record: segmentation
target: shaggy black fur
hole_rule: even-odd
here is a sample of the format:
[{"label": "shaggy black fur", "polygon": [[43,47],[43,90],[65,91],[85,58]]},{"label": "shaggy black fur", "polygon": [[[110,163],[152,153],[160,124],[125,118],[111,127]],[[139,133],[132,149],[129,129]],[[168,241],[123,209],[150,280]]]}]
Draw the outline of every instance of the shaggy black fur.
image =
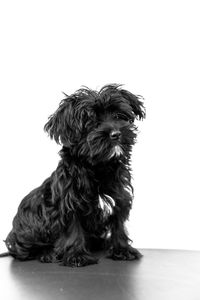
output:
[{"label": "shaggy black fur", "polygon": [[63,146],[60,152],[61,159],[56,170],[37,188],[32,191],[24,198],[19,206],[18,211],[13,221],[13,228],[5,241],[10,255],[21,260],[38,259],[42,262],[59,262],[64,265],[71,266],[82,266],[97,263],[97,259],[92,252],[101,249],[108,249],[108,257],[116,260],[131,260],[141,258],[141,253],[130,246],[130,240],[127,235],[124,224],[128,217],[131,208],[133,196],[133,189],[131,185],[130,165],[131,149],[136,139],[137,128],[134,124],[135,119],[142,119],[146,116],[141,98],[121,88],[121,85],[112,84],[105,86],[98,92],[85,87],[66,97],[61,102],[58,109],[49,119],[44,128],[55,141]]}]

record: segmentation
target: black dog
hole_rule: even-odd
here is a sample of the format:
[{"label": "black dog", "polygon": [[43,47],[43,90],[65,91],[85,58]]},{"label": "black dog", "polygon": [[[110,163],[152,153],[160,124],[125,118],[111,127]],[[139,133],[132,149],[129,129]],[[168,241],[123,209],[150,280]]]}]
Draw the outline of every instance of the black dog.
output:
[{"label": "black dog", "polygon": [[133,124],[135,119],[144,119],[145,111],[141,97],[122,89],[120,85],[113,84],[105,86],[98,92],[84,87],[62,100],[57,110],[49,119],[44,128],[55,141],[63,145],[60,155],[61,159],[56,170],[40,186],[29,193],[22,201],[13,222],[13,228],[5,241],[9,254],[20,260],[37,259],[43,262],[59,262],[64,265],[71,266],[82,266],[97,263],[97,259],[92,252],[98,250],[107,249],[108,257],[117,260],[131,260],[141,258],[141,253],[130,246],[130,240],[127,235],[124,224],[128,217],[132,205],[133,191],[131,184],[130,165],[131,149],[136,140],[137,127]]}]

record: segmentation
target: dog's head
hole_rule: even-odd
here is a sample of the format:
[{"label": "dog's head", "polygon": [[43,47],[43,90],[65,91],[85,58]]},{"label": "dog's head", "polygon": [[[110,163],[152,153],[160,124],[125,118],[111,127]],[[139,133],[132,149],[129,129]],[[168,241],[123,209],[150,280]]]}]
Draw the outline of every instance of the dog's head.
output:
[{"label": "dog's head", "polygon": [[134,123],[135,119],[142,120],[145,116],[145,110],[140,96],[137,96],[121,88],[121,85],[112,84],[104,86],[99,92],[86,88],[80,89],[70,96],[66,95],[66,99],[62,100],[56,112],[50,116],[48,121],[44,128],[54,140],[70,150],[71,154],[79,158],[86,159],[93,164],[110,160],[114,158],[117,159],[130,156],[131,146],[135,143],[137,129]]}]

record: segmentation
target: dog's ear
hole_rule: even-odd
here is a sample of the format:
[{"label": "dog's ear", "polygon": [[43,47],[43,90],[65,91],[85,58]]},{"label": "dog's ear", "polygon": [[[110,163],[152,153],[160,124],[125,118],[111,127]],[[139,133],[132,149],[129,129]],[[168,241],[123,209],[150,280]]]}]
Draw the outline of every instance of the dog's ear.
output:
[{"label": "dog's ear", "polygon": [[74,99],[71,98],[66,95],[66,99],[62,100],[58,108],[55,113],[50,116],[48,122],[45,124],[44,129],[49,135],[51,139],[53,139],[59,144],[63,144],[67,146],[69,146],[73,145],[74,141],[75,132],[77,128],[76,124],[74,124],[75,120],[73,116],[74,116],[74,109],[73,105]]},{"label": "dog's ear", "polygon": [[119,92],[121,92],[122,97],[129,101],[129,103],[131,107],[136,118],[138,118],[140,120],[144,119],[146,115],[145,109],[142,99],[143,101],[143,97],[138,95],[135,95],[128,91],[123,89]]}]

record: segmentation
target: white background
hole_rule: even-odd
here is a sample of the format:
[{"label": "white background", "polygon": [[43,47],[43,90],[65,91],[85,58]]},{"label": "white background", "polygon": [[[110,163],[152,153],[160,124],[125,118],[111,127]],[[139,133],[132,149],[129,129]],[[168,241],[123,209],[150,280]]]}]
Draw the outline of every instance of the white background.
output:
[{"label": "white background", "polygon": [[[140,131],[138,142],[133,151],[133,160],[135,199],[128,229],[136,247],[159,248],[200,249],[200,203],[199,182],[200,158],[199,134],[200,126],[200,89],[199,85],[200,61],[199,31],[200,27],[198,1],[168,1],[146,1],[142,0],[134,1],[89,0],[79,1],[43,1],[10,1],[1,1],[0,14],[1,43],[0,48],[0,129],[1,136],[0,157],[1,186],[0,199],[0,240],[4,239],[11,228],[12,219],[22,198],[32,189],[41,184],[57,166],[59,147],[44,134],[43,127],[49,115],[54,112],[63,96],[62,91],[70,94],[83,85],[96,89],[107,83],[122,83],[128,89],[134,93],[143,95],[146,100],[147,116],[146,120],[138,124]],[[5,249],[1,241],[1,249]]]}]

